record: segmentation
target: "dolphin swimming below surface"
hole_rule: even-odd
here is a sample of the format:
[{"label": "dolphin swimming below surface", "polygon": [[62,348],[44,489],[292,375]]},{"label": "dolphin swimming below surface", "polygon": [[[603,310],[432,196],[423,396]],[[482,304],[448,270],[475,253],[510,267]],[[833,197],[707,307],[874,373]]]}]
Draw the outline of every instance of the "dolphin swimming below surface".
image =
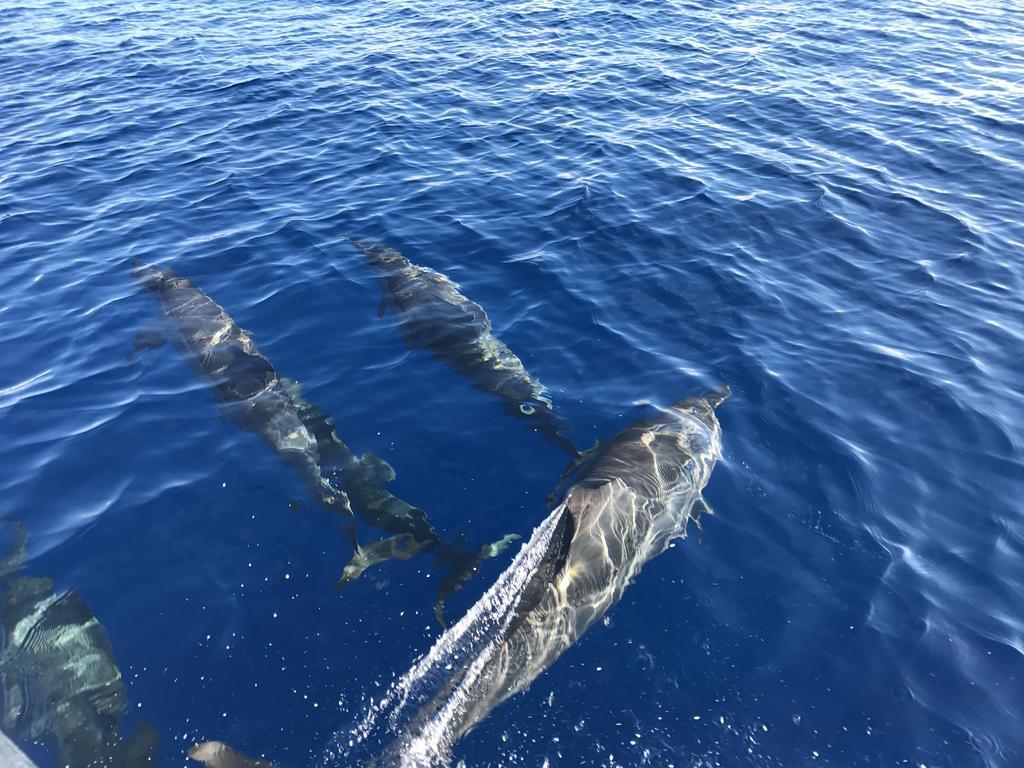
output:
[{"label": "dolphin swimming below surface", "polygon": [[[389,559],[407,559],[421,552],[431,552],[453,571],[440,582],[433,614],[443,627],[444,602],[475,572],[481,560],[498,555],[514,537],[506,537],[475,552],[467,552],[443,540],[427,519],[426,513],[392,494],[385,486],[396,477],[389,463],[367,451],[360,458],[339,438],[333,419],[303,397],[299,383],[280,375],[260,351],[248,332],[238,326],[226,311],[189,280],[166,268],[135,265],[134,275],[144,289],[157,294],[164,314],[176,331],[176,346],[198,376],[208,381],[228,417],[242,429],[259,434],[275,454],[298,471],[319,502],[351,519],[353,510],[365,521],[393,536],[361,548],[357,543],[353,524],[346,529],[355,553],[337,583],[338,588],[359,577],[368,567]],[[155,347],[163,342],[151,332],[140,334],[139,346]]]},{"label": "dolphin swimming below surface", "polygon": [[[225,310],[188,279],[166,268],[136,265],[133,274],[144,289],[157,295],[163,312],[175,329],[177,346],[196,373],[208,381],[226,416],[242,429],[258,434],[277,456],[297,469],[303,480],[320,502],[351,519],[352,511],[347,494],[326,478],[322,472],[317,440],[299,416],[300,406],[290,382],[279,375],[245,330],[239,327]],[[151,334],[145,334],[145,346],[155,346]],[[349,529],[350,536],[355,544],[355,529]]]},{"label": "dolphin swimming below surface", "polygon": [[499,396],[508,412],[526,421],[547,441],[575,456],[576,449],[566,434],[568,426],[556,413],[543,385],[528,372],[520,358],[494,335],[490,319],[480,306],[463,295],[455,282],[435,270],[413,264],[397,251],[384,245],[352,240],[351,244],[364,255],[367,262],[377,271],[382,291],[381,314],[386,309],[392,313],[409,346],[427,350],[462,374],[476,387]]},{"label": "dolphin swimming below surface", "polygon": [[[126,688],[105,631],[75,591],[57,592],[51,579],[16,576],[24,563],[27,534],[17,525],[11,552],[0,564],[3,650],[0,654],[0,689],[3,695],[3,730],[25,740],[51,742],[56,746],[61,768],[157,768],[154,752],[159,738],[150,726],[140,723],[129,741],[121,739],[121,720],[128,708]],[[0,757],[6,747],[0,743]]]},{"label": "dolphin swimming below surface", "polygon": [[363,722],[352,731],[340,731],[324,756],[328,765],[343,766],[351,743],[373,745],[380,738],[391,742],[373,765],[407,768],[429,768],[450,764],[452,746],[501,703],[529,685],[616,603],[647,561],[664,551],[674,538],[685,537],[689,520],[700,526],[701,512],[709,511],[701,494],[721,453],[721,429],[714,410],[728,395],[727,387],[707,395],[678,401],[656,417],[635,422],[598,447],[574,475],[562,501],[541,524],[508,569],[462,620],[445,632],[428,653],[375,704]]}]

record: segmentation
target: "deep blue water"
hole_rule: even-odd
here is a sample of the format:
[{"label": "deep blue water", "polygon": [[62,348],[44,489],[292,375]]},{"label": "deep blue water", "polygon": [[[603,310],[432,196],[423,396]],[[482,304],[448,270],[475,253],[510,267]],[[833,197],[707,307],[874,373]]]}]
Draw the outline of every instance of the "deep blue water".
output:
[{"label": "deep blue water", "polygon": [[[129,724],[144,718],[162,734],[161,764],[182,767],[191,742],[212,737],[294,768],[317,765],[323,746],[438,637],[430,612],[437,578],[428,558],[383,564],[338,594],[330,590],[352,552],[333,520],[259,440],[222,418],[212,396],[170,345],[127,359],[134,338],[158,313],[130,276],[132,259],[163,263],[192,279],[250,332],[268,358],[334,418],[349,445],[383,455],[398,472],[391,490],[427,510],[435,527],[475,545],[537,525],[566,459],[429,353],[407,349],[390,316],[378,317],[379,286],[345,237],[382,241],[457,281],[551,393],[583,448],[658,405],[727,381],[735,394],[720,410],[726,451],[705,494],[717,513],[694,535],[650,563],[619,605],[525,693],[502,706],[455,751],[472,766],[1024,766],[1024,309],[1024,6],[1017,2],[457,2],[0,2],[0,22],[0,505],[31,530],[29,572],[77,590],[109,633],[133,703]],[[509,555],[487,563],[448,609],[461,614],[507,564]],[[46,768],[56,760],[44,745],[22,744]]]}]

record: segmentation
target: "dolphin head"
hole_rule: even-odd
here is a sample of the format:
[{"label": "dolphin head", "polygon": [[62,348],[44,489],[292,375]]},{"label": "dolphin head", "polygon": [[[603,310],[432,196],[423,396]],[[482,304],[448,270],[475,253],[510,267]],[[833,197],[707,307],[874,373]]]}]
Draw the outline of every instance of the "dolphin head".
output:
[{"label": "dolphin head", "polygon": [[170,270],[165,268],[147,265],[135,259],[132,263],[132,276],[136,279],[143,290],[154,292],[159,290],[164,281],[176,275]]},{"label": "dolphin head", "polygon": [[672,405],[671,409],[680,413],[690,415],[712,430],[718,429],[718,425],[715,410],[731,393],[731,388],[724,384],[719,387],[710,391],[699,397],[691,397],[680,400]]},{"label": "dolphin head", "polygon": [[381,244],[365,241],[350,239],[349,243],[363,254],[367,262],[372,266],[385,271],[395,269],[408,264],[407,260],[397,251]]}]

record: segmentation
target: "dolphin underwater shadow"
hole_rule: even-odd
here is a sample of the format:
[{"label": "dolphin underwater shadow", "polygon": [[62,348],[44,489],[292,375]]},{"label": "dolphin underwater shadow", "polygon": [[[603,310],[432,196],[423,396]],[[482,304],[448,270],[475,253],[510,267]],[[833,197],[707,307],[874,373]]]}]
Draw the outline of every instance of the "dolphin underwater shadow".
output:
[{"label": "dolphin underwater shadow", "polygon": [[126,688],[106,632],[74,590],[57,593],[51,579],[18,576],[27,559],[26,548],[28,533],[16,522],[15,539],[8,554],[0,564],[0,586],[3,592],[2,613],[3,649],[0,655],[0,686],[3,696],[3,730],[27,741],[45,741],[56,747],[61,768],[158,768],[154,754],[159,738],[153,728],[141,722],[129,740],[122,739],[120,722],[128,707]]},{"label": "dolphin underwater shadow", "polygon": [[[435,618],[444,627],[444,602],[476,572],[482,560],[499,555],[517,536],[507,536],[472,553],[445,541],[429,522],[426,513],[392,494],[385,486],[396,477],[389,463],[367,451],[360,458],[339,438],[333,419],[303,397],[299,384],[280,375],[258,348],[248,332],[238,326],[225,310],[191,281],[166,268],[134,264],[133,274],[144,290],[157,294],[164,315],[173,327],[176,348],[199,378],[208,381],[226,416],[241,429],[259,434],[267,446],[285,463],[297,469],[307,487],[323,505],[345,517],[345,531],[355,551],[335,587],[340,588],[359,577],[367,568],[390,559],[406,560],[420,553],[434,553],[439,563],[452,569],[441,581],[434,607]],[[368,523],[392,536],[362,547],[357,542],[353,511]],[[143,331],[137,341],[135,349],[159,347],[163,340],[151,331]]]},{"label": "dolphin underwater shadow", "polygon": [[520,358],[503,342],[494,335],[491,321],[481,306],[464,296],[455,282],[435,270],[413,264],[396,250],[380,244],[348,239],[377,273],[382,292],[380,314],[390,310],[408,346],[427,350],[460,373],[477,388],[498,396],[507,412],[525,421],[547,442],[576,457],[578,451],[567,435],[569,426],[556,412],[544,386],[528,372]]}]

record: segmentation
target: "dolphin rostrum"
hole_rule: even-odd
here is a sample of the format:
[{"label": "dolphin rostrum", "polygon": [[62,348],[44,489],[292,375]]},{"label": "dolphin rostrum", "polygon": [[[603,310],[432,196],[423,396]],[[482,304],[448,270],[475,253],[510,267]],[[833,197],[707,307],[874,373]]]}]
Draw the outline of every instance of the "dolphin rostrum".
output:
[{"label": "dolphin rostrum", "polygon": [[[452,566],[452,573],[440,583],[434,614],[443,627],[444,601],[476,571],[480,561],[503,551],[513,537],[507,537],[472,554],[444,541],[427,519],[426,513],[392,494],[385,486],[396,477],[389,463],[367,451],[359,458],[338,436],[333,419],[303,397],[299,383],[280,375],[260,351],[248,332],[238,326],[225,310],[188,279],[178,275],[168,268],[135,265],[134,275],[144,288],[158,295],[163,312],[176,330],[176,346],[198,375],[208,381],[229,418],[241,428],[256,433],[286,463],[294,466],[320,503],[352,519],[352,510],[369,523],[393,536],[360,548],[352,524],[346,529],[355,552],[338,583],[339,588],[361,575],[368,567],[388,559],[406,559],[420,552],[434,552],[443,564]],[[150,332],[142,333],[136,346],[155,347],[161,342]]]},{"label": "dolphin rostrum", "polygon": [[685,537],[689,520],[699,525],[701,512],[710,511],[700,496],[721,453],[721,430],[714,410],[728,395],[727,387],[701,397],[679,400],[655,418],[634,422],[596,450],[574,477],[561,502],[542,523],[508,569],[461,621],[445,632],[430,651],[371,710],[363,722],[352,731],[339,732],[325,757],[328,764],[341,765],[351,743],[365,743],[371,748],[381,734],[391,742],[375,765],[405,768],[430,768],[449,764],[453,745],[505,700],[528,686],[618,600],[646,562],[664,551],[673,538]]},{"label": "dolphin rostrum", "polygon": [[[129,741],[121,739],[121,719],[128,708],[127,691],[105,631],[75,591],[56,592],[51,579],[17,576],[24,559],[26,535],[18,524],[11,552],[0,565],[3,593],[2,613],[3,649],[0,658],[0,685],[3,695],[3,730],[25,740],[54,742],[63,767],[155,768],[154,751],[159,738],[150,726],[141,723]],[[0,757],[6,748],[0,743]]]},{"label": "dolphin rostrum", "polygon": [[382,291],[381,313],[390,309],[409,347],[425,349],[453,367],[479,389],[499,396],[508,412],[527,421],[545,440],[575,456],[576,450],[566,434],[568,426],[556,413],[543,385],[528,372],[520,358],[494,335],[490,319],[480,306],[463,295],[458,285],[446,276],[432,269],[413,264],[396,250],[380,244],[351,240],[351,244],[361,252],[369,264],[377,271]]}]

